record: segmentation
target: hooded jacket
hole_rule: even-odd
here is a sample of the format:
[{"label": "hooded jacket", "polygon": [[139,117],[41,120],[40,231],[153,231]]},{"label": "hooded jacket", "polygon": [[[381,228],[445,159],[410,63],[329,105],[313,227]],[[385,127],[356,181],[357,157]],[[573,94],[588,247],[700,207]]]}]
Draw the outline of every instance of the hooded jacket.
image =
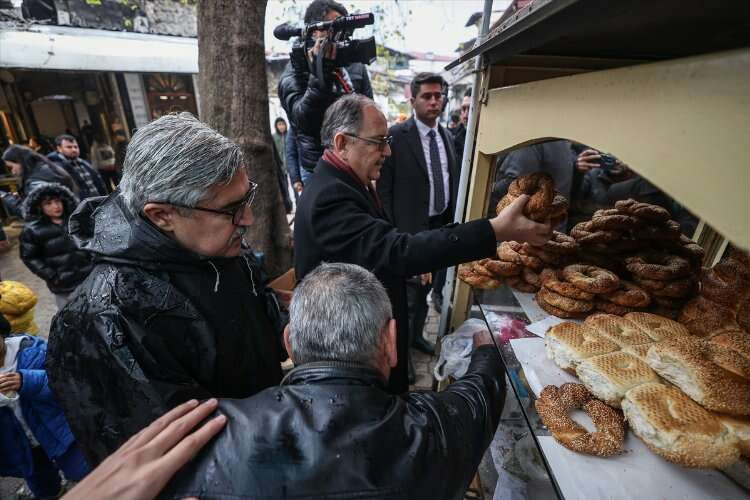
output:
[{"label": "hooded jacket", "polygon": [[[300,167],[312,172],[323,153],[323,147],[320,141],[320,132],[325,111],[335,100],[344,95],[339,85],[330,84],[330,90],[324,90],[329,84],[321,82],[311,72],[295,69],[290,62],[280,77],[278,85],[278,94],[282,105],[294,127],[298,146]],[[366,67],[360,63],[353,63],[346,67],[345,71],[353,91],[371,98],[373,97],[372,89]]]},{"label": "hooded jacket", "polygon": [[161,498],[241,499],[293,498],[298,499],[458,499],[462,498],[497,427],[503,406],[506,388],[502,362],[494,346],[481,346],[474,352],[467,374],[442,392],[410,392],[402,397],[389,394],[378,372],[366,366],[337,362],[309,363],[294,369],[278,387],[268,389],[249,399],[221,401],[218,411],[228,417],[227,427],[178,474],[162,494]]},{"label": "hooded jacket", "polygon": [[[69,189],[59,184],[41,183],[31,191],[23,202],[22,209],[26,222],[20,237],[20,256],[25,265],[35,274],[43,279],[52,293],[60,294],[69,293],[84,280],[93,267],[90,255],[86,252],[78,249],[68,232],[68,219],[78,205],[78,200]],[[63,205],[63,224],[56,224],[43,214],[41,206],[43,200],[49,197],[61,198]]]},{"label": "hooded jacket", "polygon": [[[16,370],[22,377],[22,385],[18,392],[23,418],[34,436],[49,457],[54,459],[65,453],[75,441],[63,414],[62,410],[50,391],[48,385],[48,378],[43,366],[48,346],[42,339],[25,336],[11,336],[8,340],[20,341]],[[33,463],[31,445],[20,424],[10,407],[0,407],[0,448],[0,476],[27,477],[33,472]]]},{"label": "hooded jacket", "polygon": [[97,464],[118,448],[124,441],[167,410],[192,398],[224,397],[237,398],[249,396],[281,381],[281,324],[275,320],[270,294],[264,288],[258,268],[249,256],[208,259],[188,251],[142,216],[131,214],[118,193],[106,198],[95,198],[84,201],[70,219],[70,231],[81,248],[94,254],[95,267],[64,308],[52,320],[47,367],[51,388],[61,402],[79,444],[90,463]]}]

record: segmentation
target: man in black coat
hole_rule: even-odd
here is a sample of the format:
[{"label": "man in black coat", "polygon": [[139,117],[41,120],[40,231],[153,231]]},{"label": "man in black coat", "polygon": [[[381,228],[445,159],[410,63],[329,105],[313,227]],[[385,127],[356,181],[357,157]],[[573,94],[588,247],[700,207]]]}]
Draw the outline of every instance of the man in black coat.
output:
[{"label": "man in black coat", "polygon": [[[337,99],[346,94],[354,92],[373,98],[372,89],[366,67],[360,63],[354,63],[342,68],[326,71],[321,79],[306,65],[297,68],[290,62],[279,79],[278,94],[282,105],[295,129],[299,150],[299,165],[308,172],[312,173],[324,150],[320,140],[320,131],[326,109]],[[333,0],[315,0],[307,8],[304,19],[305,24],[333,20],[338,17],[348,15],[346,7]],[[327,31],[313,32],[312,36],[318,41],[309,54],[311,66],[318,53],[320,45],[327,35]]]},{"label": "man in black coat", "polygon": [[[377,190],[389,219],[401,231],[413,234],[426,230],[439,228],[453,221],[460,174],[460,166],[457,161],[450,133],[438,123],[438,119],[442,111],[447,82],[437,73],[420,73],[411,81],[412,105],[415,114],[409,119],[390,128],[388,133],[392,138],[391,155],[386,159],[377,182]],[[410,279],[407,286],[412,346],[428,354],[434,354],[433,346],[423,338],[422,333],[428,310],[426,297],[432,287],[431,282],[433,278],[440,294],[444,279],[434,279],[445,270],[434,269],[431,274]]]},{"label": "man in black coat", "polygon": [[492,220],[483,219],[410,234],[399,230],[388,219],[372,183],[379,179],[382,165],[391,152],[385,117],[370,98],[354,94],[340,98],[326,112],[321,135],[323,142],[330,145],[316,167],[316,172],[300,200],[295,225],[295,264],[297,276],[302,278],[322,262],[344,262],[357,264],[373,272],[385,287],[391,300],[397,327],[398,364],[391,373],[388,389],[398,394],[408,389],[407,360],[409,332],[405,282],[407,278],[434,270],[494,255],[497,241],[507,240],[528,241],[533,244],[543,244],[552,232],[549,225],[538,224],[524,217],[521,212],[528,198],[522,197]]},{"label": "man in black coat", "polygon": [[80,150],[76,138],[71,135],[63,134],[55,138],[56,151],[48,155],[48,159],[60,165],[74,180],[79,190],[78,195],[81,201],[91,197],[104,196],[108,194],[105,184],[98,172],[86,161],[80,158]]},{"label": "man in black coat", "polygon": [[139,129],[130,141],[119,191],[108,197],[92,198],[81,203],[68,225],[80,248],[92,254],[96,266],[51,323],[47,364],[50,386],[62,406],[76,439],[92,465],[97,464],[135,433],[165,411],[187,400],[214,397],[243,398],[280,383],[283,352],[279,316],[256,263],[245,247],[243,237],[253,218],[250,208],[257,185],[249,181],[240,147],[187,113],[164,116]]},{"label": "man in black coat", "polygon": [[498,425],[506,391],[502,362],[486,331],[475,335],[474,348],[467,374],[440,393],[418,391],[400,397],[386,392],[385,384],[396,357],[394,319],[387,293],[374,275],[357,265],[323,264],[308,274],[295,290],[290,309],[290,323],[285,335],[286,345],[296,366],[280,385],[243,400],[221,400],[218,411],[228,417],[225,430],[173,479],[161,496],[165,498],[302,498],[329,499],[358,498],[451,499],[462,498]]}]

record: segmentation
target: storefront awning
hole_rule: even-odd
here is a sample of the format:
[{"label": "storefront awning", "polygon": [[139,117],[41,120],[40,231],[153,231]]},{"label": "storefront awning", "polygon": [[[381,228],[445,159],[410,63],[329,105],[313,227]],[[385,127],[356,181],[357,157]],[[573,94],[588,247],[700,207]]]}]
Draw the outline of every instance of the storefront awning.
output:
[{"label": "storefront awning", "polygon": [[34,26],[27,29],[0,29],[0,67],[48,70],[104,71],[130,72],[198,73],[198,39],[122,32],[52,26]]}]

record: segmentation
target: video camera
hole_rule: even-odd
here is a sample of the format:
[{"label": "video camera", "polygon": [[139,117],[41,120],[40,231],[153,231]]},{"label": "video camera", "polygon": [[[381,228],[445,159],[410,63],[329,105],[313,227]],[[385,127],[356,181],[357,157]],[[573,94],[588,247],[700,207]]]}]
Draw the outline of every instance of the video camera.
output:
[{"label": "video camera", "polygon": [[286,23],[278,26],[274,30],[274,36],[280,40],[288,40],[293,37],[299,37],[299,40],[294,43],[290,57],[293,66],[298,69],[309,68],[306,52],[313,47],[315,43],[312,33],[316,31],[328,31],[326,44],[331,43],[335,44],[336,50],[335,59],[322,61],[325,47],[321,47],[317,65],[319,72],[323,63],[327,66],[333,68],[340,68],[356,62],[370,65],[376,58],[376,46],[374,36],[366,39],[352,39],[351,37],[355,29],[374,24],[374,16],[371,12],[338,17],[331,21],[318,22],[307,25],[303,28],[296,28]]}]

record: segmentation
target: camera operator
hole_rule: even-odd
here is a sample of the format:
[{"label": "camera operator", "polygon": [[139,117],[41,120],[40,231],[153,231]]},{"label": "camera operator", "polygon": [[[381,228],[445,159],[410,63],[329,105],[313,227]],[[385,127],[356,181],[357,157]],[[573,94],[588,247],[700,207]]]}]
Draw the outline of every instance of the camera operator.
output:
[{"label": "camera operator", "polygon": [[[329,34],[328,31],[312,31],[311,35],[314,40],[314,45],[306,51],[308,66],[290,61],[280,79],[278,86],[278,93],[281,103],[293,125],[297,136],[300,166],[310,174],[324,151],[320,141],[320,132],[325,111],[335,100],[345,94],[354,92],[372,98],[372,92],[369,76],[364,64],[357,62],[338,68],[330,68],[324,62],[331,63],[336,57],[336,44],[324,44]],[[332,21],[338,17],[348,15],[347,8],[333,0],[314,0],[307,8],[304,18],[305,25],[323,21]],[[322,46],[325,46],[323,64],[324,70],[322,78],[309,68],[314,67]]]}]

